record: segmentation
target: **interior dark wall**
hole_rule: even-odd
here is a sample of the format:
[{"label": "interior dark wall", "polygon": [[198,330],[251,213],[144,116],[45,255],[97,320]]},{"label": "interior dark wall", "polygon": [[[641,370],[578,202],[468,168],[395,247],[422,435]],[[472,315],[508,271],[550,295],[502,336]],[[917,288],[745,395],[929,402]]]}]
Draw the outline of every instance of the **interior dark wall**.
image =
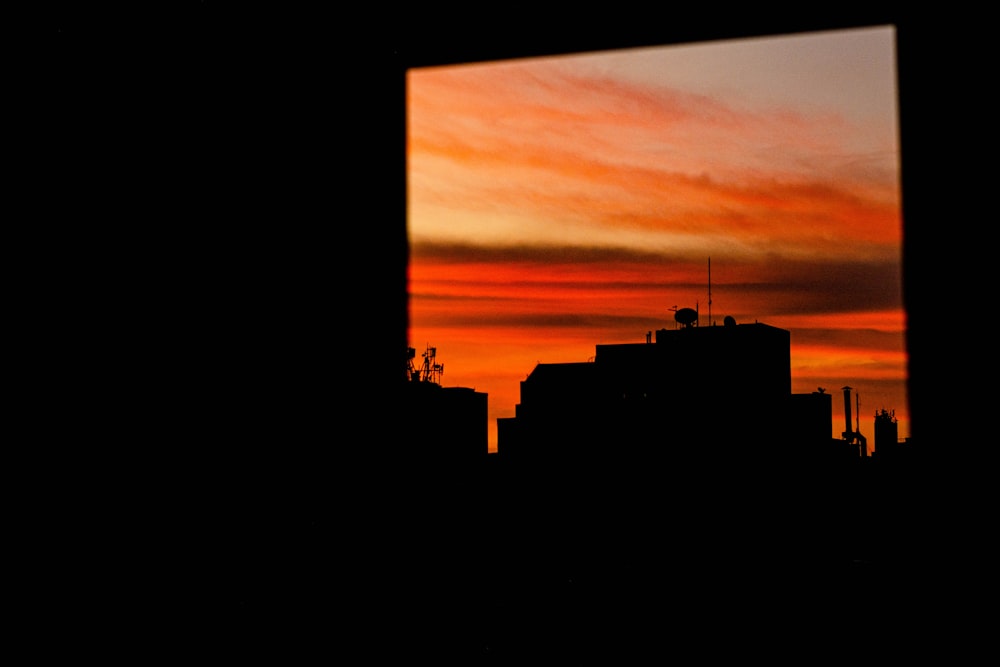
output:
[{"label": "interior dark wall", "polygon": [[[119,611],[155,607],[159,615],[178,605],[232,650],[328,649],[330,605],[341,608],[338,629],[370,646],[391,646],[384,629],[405,627],[421,609],[403,594],[431,589],[408,589],[415,535],[428,523],[413,493],[420,485],[375,453],[411,434],[411,425],[396,419],[391,388],[402,376],[406,328],[405,71],[416,66],[889,24],[897,26],[904,227],[904,294],[908,320],[909,390],[913,437],[940,457],[945,472],[974,453],[979,421],[959,342],[962,318],[978,319],[985,245],[969,240],[987,216],[979,180],[963,168],[981,145],[987,105],[976,104],[982,83],[971,76],[988,41],[975,17],[907,10],[826,8],[776,14],[689,5],[675,16],[640,6],[576,7],[573,15],[529,15],[508,7],[435,9],[386,7],[299,13],[251,4],[206,3],[171,9],[118,10],[58,2],[41,23],[34,95],[21,98],[38,112],[22,134],[34,141],[49,221],[32,249],[48,321],[41,327],[44,397],[57,388],[58,410],[46,398],[42,418],[58,427],[58,446],[40,477],[49,588],[67,615],[85,616],[89,599],[112,600]],[[926,486],[926,508],[940,509],[948,495],[940,476]],[[129,627],[160,637],[133,614],[117,614]],[[959,527],[951,527],[940,543],[963,544]],[[79,632],[80,639],[101,644],[102,634]],[[52,554],[77,554],[71,567]]]}]

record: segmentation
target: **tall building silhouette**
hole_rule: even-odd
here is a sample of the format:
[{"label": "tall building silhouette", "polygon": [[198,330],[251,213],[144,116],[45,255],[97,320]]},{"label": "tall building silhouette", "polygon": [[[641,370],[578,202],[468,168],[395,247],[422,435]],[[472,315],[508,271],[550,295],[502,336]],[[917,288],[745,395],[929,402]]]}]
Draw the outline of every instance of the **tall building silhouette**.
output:
[{"label": "tall building silhouette", "polygon": [[643,343],[598,344],[593,362],[539,364],[521,384],[520,400],[513,418],[498,418],[498,453],[507,460],[526,465],[562,465],[572,461],[651,463],[663,464],[707,462],[737,464],[743,461],[761,461],[812,454],[831,444],[831,402],[828,393],[791,394],[790,331],[757,322],[739,325],[729,316],[723,326],[699,326],[691,308],[677,311],[678,328],[658,330]]},{"label": "tall building silhouette", "polygon": [[423,360],[419,366],[413,362],[416,356],[414,348],[408,347],[406,373],[403,385],[404,413],[398,417],[407,425],[404,441],[400,443],[402,460],[441,470],[459,473],[481,464],[488,455],[488,394],[466,387],[447,387],[442,385],[443,365],[437,362],[436,348],[428,346],[421,356]]},{"label": "tall building silhouette", "polygon": [[899,447],[898,436],[898,424],[894,410],[890,411],[883,408],[875,414],[874,421],[874,455],[878,457],[892,456]]}]

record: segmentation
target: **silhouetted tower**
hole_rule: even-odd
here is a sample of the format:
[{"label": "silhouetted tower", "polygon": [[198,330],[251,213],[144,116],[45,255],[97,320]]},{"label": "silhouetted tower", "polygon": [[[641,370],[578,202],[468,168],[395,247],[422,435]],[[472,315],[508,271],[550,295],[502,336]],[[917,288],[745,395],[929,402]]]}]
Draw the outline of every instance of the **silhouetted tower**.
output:
[{"label": "silhouetted tower", "polygon": [[881,456],[890,455],[895,449],[898,444],[898,423],[893,411],[888,411],[884,408],[875,414],[874,423],[874,453]]},{"label": "silhouetted tower", "polygon": [[456,473],[468,465],[472,465],[488,454],[488,394],[465,387],[442,387],[443,365],[436,361],[436,348],[428,345],[422,355],[422,362],[419,367],[415,363],[416,351],[411,347],[407,348],[407,382],[403,387],[404,411],[400,418],[403,423],[412,422],[433,427],[433,437],[418,437],[408,438],[401,450],[402,460],[406,466],[421,466],[424,472],[433,470],[440,474]]},{"label": "silhouetted tower", "polygon": [[844,399],[845,429],[841,436],[846,440],[852,439],[853,433],[851,422],[851,413],[850,392],[851,388],[847,386],[842,387]]},{"label": "silhouetted tower", "polygon": [[[856,443],[859,447],[860,451],[860,455],[863,459],[867,457],[867,440],[860,432],[860,427],[859,422],[856,428],[852,429],[851,420],[852,411],[851,410],[850,393],[852,388],[847,385],[842,388],[844,395],[845,431],[841,434],[845,441],[852,444]],[[859,405],[859,397],[856,393],[856,399]]]}]

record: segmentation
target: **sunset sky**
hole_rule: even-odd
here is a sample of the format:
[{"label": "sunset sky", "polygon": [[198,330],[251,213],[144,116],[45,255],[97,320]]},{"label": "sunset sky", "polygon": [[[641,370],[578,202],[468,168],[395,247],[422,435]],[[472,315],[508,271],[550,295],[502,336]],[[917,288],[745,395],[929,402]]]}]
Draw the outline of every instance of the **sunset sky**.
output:
[{"label": "sunset sky", "polygon": [[760,322],[791,331],[792,392],[803,393],[822,387],[834,395],[831,437],[844,430],[841,386],[853,386],[860,401],[860,430],[873,445],[873,415],[880,409],[895,410],[901,438],[908,436],[906,324],[901,285],[902,231],[894,28],[868,28],[410,69],[407,74],[407,225],[409,241],[409,343],[419,354],[432,345],[445,369],[440,383],[489,393],[489,451],[497,450],[497,418],[514,416],[521,383],[539,363],[579,362],[594,358],[596,344],[645,342],[646,331],[675,327],[671,308],[698,307],[702,326],[709,326],[708,265],[711,260],[711,320],[719,324],[729,314],[739,323]]}]

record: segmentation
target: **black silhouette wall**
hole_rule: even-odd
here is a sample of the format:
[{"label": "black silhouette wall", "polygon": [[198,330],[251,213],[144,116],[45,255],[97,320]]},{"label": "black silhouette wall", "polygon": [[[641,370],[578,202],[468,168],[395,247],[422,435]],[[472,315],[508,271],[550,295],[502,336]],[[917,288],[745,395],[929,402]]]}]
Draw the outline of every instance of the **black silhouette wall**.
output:
[{"label": "black silhouette wall", "polygon": [[521,398],[514,417],[498,420],[498,453],[506,459],[527,465],[567,465],[583,462],[654,462],[756,459],[777,456],[804,434],[807,439],[830,438],[829,400],[793,416],[791,398],[790,332],[761,323],[739,325],[732,323],[725,326],[693,327],[657,331],[654,343],[597,345],[593,363],[539,364],[521,384]]},{"label": "black silhouette wall", "polygon": [[488,394],[464,387],[443,387],[435,382],[412,381],[403,383],[405,398],[403,414],[399,415],[400,423],[406,425],[405,433],[398,452],[403,462],[413,462],[425,467],[437,467],[439,471],[460,473],[470,466],[480,465],[488,453]]}]

